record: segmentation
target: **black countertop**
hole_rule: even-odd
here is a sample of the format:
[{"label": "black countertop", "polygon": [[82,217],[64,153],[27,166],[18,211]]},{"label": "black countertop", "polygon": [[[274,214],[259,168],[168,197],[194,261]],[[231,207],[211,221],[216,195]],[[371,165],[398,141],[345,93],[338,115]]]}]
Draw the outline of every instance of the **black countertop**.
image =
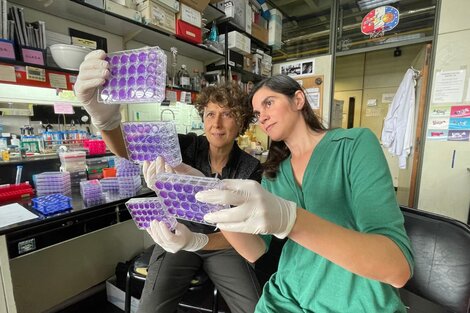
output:
[{"label": "black countertop", "polygon": [[[33,209],[31,199],[27,199],[10,203],[17,203],[39,216],[36,218],[13,224],[0,228],[0,235],[5,235],[7,239],[7,243],[10,259],[26,254],[51,245],[127,220],[131,218],[124,204],[129,199],[133,197],[123,197],[106,195],[104,202],[99,205],[88,207],[85,206],[78,190],[74,190],[72,196],[72,209],[68,211],[49,216],[44,216],[39,212]],[[155,193],[144,185],[134,197],[140,197],[151,196]],[[9,203],[1,203],[0,205],[4,205]]]}]

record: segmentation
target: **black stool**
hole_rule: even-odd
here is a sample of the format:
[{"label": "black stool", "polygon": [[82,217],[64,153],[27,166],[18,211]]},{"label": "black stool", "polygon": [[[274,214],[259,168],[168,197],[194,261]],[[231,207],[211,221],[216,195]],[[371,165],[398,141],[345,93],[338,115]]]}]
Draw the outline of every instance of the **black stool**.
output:
[{"label": "black stool", "polygon": [[[190,291],[199,291],[203,292],[207,290],[212,286],[214,287],[209,292],[205,292],[205,294],[212,293],[212,304],[211,308],[201,307],[201,304],[194,304],[192,300],[187,301],[183,300],[178,306],[207,312],[218,313],[218,290],[212,283],[205,272],[201,269],[191,281]],[[137,281],[145,282],[146,278],[146,273],[139,273],[135,270],[138,268],[147,268],[154,248],[154,246],[151,246],[133,260],[131,262],[127,271],[126,277],[125,308],[125,313],[130,313],[132,280]],[[200,302],[200,296],[195,298],[199,298],[197,302]]]}]

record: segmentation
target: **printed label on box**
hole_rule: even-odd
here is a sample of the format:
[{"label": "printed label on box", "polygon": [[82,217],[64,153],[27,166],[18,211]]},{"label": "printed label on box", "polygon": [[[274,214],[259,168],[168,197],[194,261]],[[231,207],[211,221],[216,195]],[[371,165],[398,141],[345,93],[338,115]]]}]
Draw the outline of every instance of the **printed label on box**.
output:
[{"label": "printed label on box", "polygon": [[74,114],[74,110],[72,105],[71,104],[63,103],[55,103],[54,106],[54,113],[57,114]]},{"label": "printed label on box", "polygon": [[22,48],[23,61],[27,63],[35,64],[40,65],[44,65],[44,57],[42,51],[38,50],[34,50],[25,48]]},{"label": "printed label on box", "polygon": [[11,59],[15,60],[15,55],[14,51],[13,44],[9,42],[6,42],[0,41],[0,57],[3,58]]}]

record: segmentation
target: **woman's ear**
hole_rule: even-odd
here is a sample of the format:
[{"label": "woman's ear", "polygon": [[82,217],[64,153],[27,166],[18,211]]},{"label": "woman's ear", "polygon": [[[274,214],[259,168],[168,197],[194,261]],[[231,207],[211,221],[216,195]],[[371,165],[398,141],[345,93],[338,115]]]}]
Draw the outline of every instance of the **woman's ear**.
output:
[{"label": "woman's ear", "polygon": [[297,90],[294,95],[294,100],[296,107],[296,109],[300,111],[303,107],[305,103],[305,93],[301,90]]}]

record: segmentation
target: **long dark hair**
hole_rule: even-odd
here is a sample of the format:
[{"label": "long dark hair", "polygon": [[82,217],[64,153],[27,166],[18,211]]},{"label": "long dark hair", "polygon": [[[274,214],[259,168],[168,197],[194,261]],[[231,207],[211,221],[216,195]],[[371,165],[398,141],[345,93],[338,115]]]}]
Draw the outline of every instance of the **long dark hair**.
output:
[{"label": "long dark hair", "polygon": [[[298,90],[302,91],[305,96],[305,92],[296,80],[286,75],[276,75],[265,79],[258,83],[253,89],[249,97],[249,103],[252,104],[254,94],[262,87],[267,87],[273,91],[284,95],[288,97],[290,101],[293,101],[295,94]],[[267,178],[272,179],[276,177],[280,163],[290,155],[290,151],[284,141],[273,141],[270,146],[268,156],[266,162],[263,164],[264,174]],[[311,107],[306,96],[305,97],[305,102],[301,112],[304,119],[309,128],[316,132],[325,130],[325,128],[320,121],[320,120],[314,112]]]}]

